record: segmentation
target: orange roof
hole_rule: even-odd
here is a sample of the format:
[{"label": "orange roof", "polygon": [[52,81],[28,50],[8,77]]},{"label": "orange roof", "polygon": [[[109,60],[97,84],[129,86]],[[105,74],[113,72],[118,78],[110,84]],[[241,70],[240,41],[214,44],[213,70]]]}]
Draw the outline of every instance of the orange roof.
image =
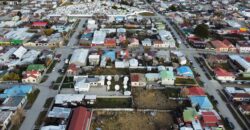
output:
[{"label": "orange roof", "polygon": [[106,37],[105,42],[104,44],[107,45],[115,45],[116,44],[116,40],[112,38],[107,38]]},{"label": "orange roof", "polygon": [[213,40],[215,41],[211,41],[211,44],[216,48],[227,48],[229,47],[222,42],[223,41],[217,40]]},{"label": "orange roof", "polygon": [[223,42],[226,46],[230,47],[234,46],[233,45],[229,40],[225,39],[224,38]]}]

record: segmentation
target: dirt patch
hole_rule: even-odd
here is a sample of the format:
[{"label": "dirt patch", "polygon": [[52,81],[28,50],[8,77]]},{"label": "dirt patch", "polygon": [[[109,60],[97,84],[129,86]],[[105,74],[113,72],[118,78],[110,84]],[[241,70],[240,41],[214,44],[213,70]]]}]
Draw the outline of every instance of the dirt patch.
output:
[{"label": "dirt patch", "polygon": [[173,120],[170,114],[168,113],[163,112],[159,113],[141,112],[111,112],[97,111],[93,113],[93,116],[91,126],[91,130],[97,130],[95,129],[100,128],[103,130],[152,130],[169,129],[173,123]]},{"label": "dirt patch", "polygon": [[179,105],[177,101],[171,100],[167,97],[169,97],[175,94],[174,92],[168,92],[168,90],[148,90],[141,88],[133,88],[132,93],[133,97],[134,105],[136,108],[149,109],[163,109],[165,110],[174,109]]}]

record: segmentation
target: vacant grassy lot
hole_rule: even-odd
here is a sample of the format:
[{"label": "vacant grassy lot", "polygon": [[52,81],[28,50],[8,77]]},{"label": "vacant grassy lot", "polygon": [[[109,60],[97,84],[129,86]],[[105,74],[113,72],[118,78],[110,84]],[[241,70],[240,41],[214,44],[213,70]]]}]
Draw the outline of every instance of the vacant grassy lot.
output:
[{"label": "vacant grassy lot", "polygon": [[131,106],[131,98],[98,98],[97,97],[96,102],[93,106],[93,107],[98,108],[130,108]]},{"label": "vacant grassy lot", "polygon": [[168,91],[167,89],[165,90],[148,90],[141,88],[134,88],[132,89],[132,93],[134,100],[134,104],[136,108],[151,109],[173,109],[180,105],[177,102],[173,100],[168,99],[168,97],[176,97],[177,93],[177,91],[171,91],[173,90]]},{"label": "vacant grassy lot", "polygon": [[143,113],[145,112],[109,112],[99,111],[95,111],[93,114],[92,122],[91,124],[91,128],[92,130],[96,130],[96,128],[100,128],[104,130],[157,130],[164,129],[169,130],[171,125],[173,124],[173,120],[170,114],[168,113],[155,113],[155,115],[154,115],[149,112]]}]

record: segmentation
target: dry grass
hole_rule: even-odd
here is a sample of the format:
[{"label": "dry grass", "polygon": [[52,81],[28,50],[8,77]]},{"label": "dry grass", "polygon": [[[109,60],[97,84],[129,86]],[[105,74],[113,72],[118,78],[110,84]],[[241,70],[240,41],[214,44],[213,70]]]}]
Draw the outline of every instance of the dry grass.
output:
[{"label": "dry grass", "polygon": [[96,130],[96,128],[100,128],[104,130],[151,130],[170,129],[170,127],[173,123],[172,116],[168,113],[157,113],[153,116],[148,112],[149,113],[139,112],[113,112],[95,111],[93,115],[91,127],[91,130]]},{"label": "dry grass", "polygon": [[179,103],[173,100],[169,100],[165,93],[163,92],[168,90],[147,90],[140,88],[134,88],[132,91],[133,98],[134,104],[136,108],[149,109],[160,109],[164,110],[173,109],[180,105],[178,104]]}]

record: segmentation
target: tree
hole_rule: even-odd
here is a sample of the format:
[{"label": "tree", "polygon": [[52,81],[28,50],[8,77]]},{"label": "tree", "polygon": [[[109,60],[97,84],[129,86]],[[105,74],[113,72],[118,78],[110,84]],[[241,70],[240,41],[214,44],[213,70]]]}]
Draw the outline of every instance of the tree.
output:
[{"label": "tree", "polygon": [[183,97],[187,97],[187,96],[189,92],[189,90],[185,87],[181,89],[180,95]]},{"label": "tree", "polygon": [[176,6],[175,5],[171,5],[169,8],[169,10],[174,11],[174,12],[178,10]]},{"label": "tree", "polygon": [[48,36],[52,35],[54,32],[54,30],[52,29],[45,29],[44,32],[45,35]]},{"label": "tree", "polygon": [[208,38],[209,36],[209,29],[208,31],[209,27],[205,24],[199,24],[199,26],[198,24],[194,30],[194,34],[199,37],[202,38]]},{"label": "tree", "polygon": [[6,75],[3,76],[3,80],[6,81],[12,81],[12,80],[16,81],[20,80],[20,76],[17,74],[13,72],[11,73],[10,73]]},{"label": "tree", "polygon": [[19,21],[22,17],[22,14],[19,10],[17,13],[17,16],[19,16]]},{"label": "tree", "polygon": [[18,108],[15,113],[11,119],[11,121],[12,125],[16,126],[20,125],[24,116],[24,112],[23,108]]}]

